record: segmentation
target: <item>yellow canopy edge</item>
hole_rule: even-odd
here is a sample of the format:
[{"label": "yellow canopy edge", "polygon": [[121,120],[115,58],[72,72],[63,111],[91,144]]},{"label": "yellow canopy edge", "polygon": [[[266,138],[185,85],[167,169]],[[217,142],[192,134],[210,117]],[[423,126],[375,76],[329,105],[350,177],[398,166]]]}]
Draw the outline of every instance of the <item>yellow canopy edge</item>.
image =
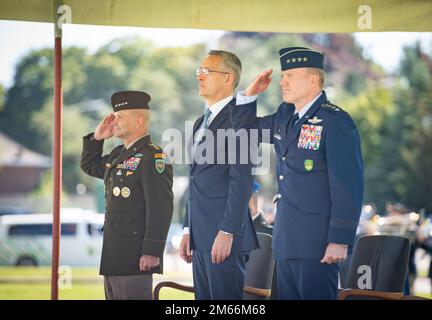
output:
[{"label": "yellow canopy edge", "polygon": [[[72,24],[80,24],[166,28],[179,28],[210,29],[238,31],[287,32],[299,33],[306,32],[361,32],[406,31],[420,32],[432,30],[432,0],[369,0],[360,1],[338,0],[327,1],[315,0],[196,0],[64,0],[63,4],[70,6],[72,13]],[[0,19],[42,22],[53,22],[54,0],[0,0]],[[370,28],[364,29],[364,16],[369,16]]]}]

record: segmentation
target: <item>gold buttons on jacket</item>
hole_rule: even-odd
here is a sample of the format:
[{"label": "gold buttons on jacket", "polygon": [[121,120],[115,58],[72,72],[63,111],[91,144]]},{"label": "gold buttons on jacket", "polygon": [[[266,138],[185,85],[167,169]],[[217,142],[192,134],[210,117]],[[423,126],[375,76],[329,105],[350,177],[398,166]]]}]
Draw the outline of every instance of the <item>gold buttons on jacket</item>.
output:
[{"label": "gold buttons on jacket", "polygon": [[113,195],[117,197],[118,196],[120,195],[120,188],[118,187],[114,187],[113,190]]},{"label": "gold buttons on jacket", "polygon": [[121,193],[124,198],[128,198],[130,195],[130,189],[128,187],[124,187],[121,189]]}]

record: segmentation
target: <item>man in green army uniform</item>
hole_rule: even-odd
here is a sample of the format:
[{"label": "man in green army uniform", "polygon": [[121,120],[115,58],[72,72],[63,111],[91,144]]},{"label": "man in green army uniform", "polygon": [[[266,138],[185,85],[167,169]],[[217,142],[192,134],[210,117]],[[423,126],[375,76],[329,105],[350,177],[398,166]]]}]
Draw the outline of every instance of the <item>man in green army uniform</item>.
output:
[{"label": "man in green army uniform", "polygon": [[[152,273],[162,273],[162,258],[173,209],[173,195],[172,191],[173,175],[172,166],[165,163],[166,156],[159,147],[152,143],[148,132],[150,119],[149,102],[151,98],[147,93],[136,91],[116,92],[111,98],[114,112],[105,117],[94,132],[83,138],[83,150],[81,158],[81,169],[90,176],[104,179],[105,187],[106,208],[103,245],[100,270],[100,274],[104,276],[105,299],[152,299]],[[113,149],[110,154],[102,156],[104,140],[114,136],[122,140],[123,144]]]}]

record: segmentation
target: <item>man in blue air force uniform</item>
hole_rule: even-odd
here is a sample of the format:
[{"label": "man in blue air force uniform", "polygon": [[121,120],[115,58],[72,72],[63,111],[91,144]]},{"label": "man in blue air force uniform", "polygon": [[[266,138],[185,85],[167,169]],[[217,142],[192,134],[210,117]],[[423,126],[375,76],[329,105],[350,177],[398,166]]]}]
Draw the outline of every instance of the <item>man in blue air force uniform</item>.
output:
[{"label": "man in blue air force uniform", "polygon": [[[225,132],[230,129],[233,133],[229,110],[235,103],[233,92],[239,81],[241,70],[240,60],[230,52],[212,50],[202,62],[196,73],[199,86],[199,94],[206,100],[207,106],[205,114],[196,120],[193,131],[195,138],[193,142],[194,156],[189,173],[189,191],[184,233],[180,247],[180,258],[193,265],[193,277],[196,299],[242,299],[245,267],[249,251],[258,247],[258,242],[248,209],[248,201],[252,190],[253,180],[249,163],[240,163],[240,146],[238,142],[234,150],[228,147],[227,138],[218,136],[216,131]],[[230,156],[235,156],[235,164],[228,161]]]},{"label": "man in blue air force uniform", "polygon": [[245,91],[238,94],[236,106],[231,109],[231,116],[235,129],[248,128],[268,129],[276,152],[277,164],[278,195],[276,221],[273,236],[273,247],[277,266],[278,294],[280,299],[335,299],[337,294],[338,274],[338,263],[346,259],[348,249],[353,243],[361,209],[363,194],[363,166],[359,134],[351,117],[339,107],[329,102],[322,88],[324,83],[323,61],[324,54],[307,48],[293,47],[280,49],[280,57],[282,76],[280,83],[284,101],[274,114],[263,117],[256,117],[256,96],[265,90],[271,82],[271,70],[263,72],[251,83]]}]

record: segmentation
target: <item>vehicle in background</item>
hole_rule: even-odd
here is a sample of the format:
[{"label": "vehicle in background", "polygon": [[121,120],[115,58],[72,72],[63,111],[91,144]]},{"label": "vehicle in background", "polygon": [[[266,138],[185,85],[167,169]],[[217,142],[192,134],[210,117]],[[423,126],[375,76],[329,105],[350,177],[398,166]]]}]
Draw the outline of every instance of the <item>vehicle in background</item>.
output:
[{"label": "vehicle in background", "polygon": [[[36,266],[47,265],[51,265],[52,239],[52,226],[53,214],[23,214],[21,215],[6,215],[0,216],[0,265]],[[100,214],[90,213],[83,210],[70,208],[71,209],[62,209],[61,222],[60,264],[72,266],[95,266],[99,265],[102,247],[102,243],[103,237],[102,230],[104,219],[104,215]]]},{"label": "vehicle in background", "polygon": [[8,215],[25,214],[30,214],[31,212],[29,209],[20,207],[0,207],[0,216],[4,215]]}]

